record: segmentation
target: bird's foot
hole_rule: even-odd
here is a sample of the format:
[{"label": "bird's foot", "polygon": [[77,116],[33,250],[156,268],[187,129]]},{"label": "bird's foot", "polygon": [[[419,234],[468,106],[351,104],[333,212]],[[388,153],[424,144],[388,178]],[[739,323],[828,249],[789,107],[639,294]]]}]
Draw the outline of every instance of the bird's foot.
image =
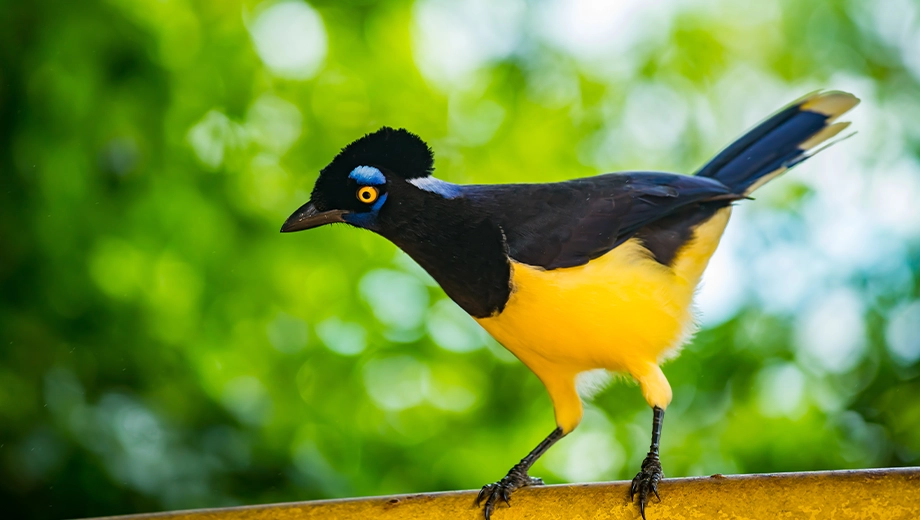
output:
[{"label": "bird's foot", "polygon": [[658,454],[656,453],[649,453],[643,462],[640,471],[632,481],[630,492],[630,500],[631,502],[638,493],[638,503],[641,516],[645,520],[645,508],[652,493],[660,502],[660,497],[658,493],[658,485],[664,476]]},{"label": "bird's foot", "polygon": [[483,487],[478,496],[476,501],[477,507],[485,500],[483,511],[486,520],[490,520],[491,515],[500,499],[510,506],[510,498],[512,493],[516,490],[524,487],[544,484],[540,478],[530,477],[525,470],[516,466],[511,469],[507,475],[498,482],[487,485]]}]

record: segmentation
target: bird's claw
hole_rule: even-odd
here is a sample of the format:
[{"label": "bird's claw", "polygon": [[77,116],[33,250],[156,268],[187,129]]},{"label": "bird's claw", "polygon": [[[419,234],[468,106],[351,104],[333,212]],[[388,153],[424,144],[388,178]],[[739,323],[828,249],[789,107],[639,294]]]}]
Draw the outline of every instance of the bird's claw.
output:
[{"label": "bird's claw", "polygon": [[513,468],[508,474],[498,482],[483,486],[476,499],[476,505],[479,506],[485,499],[485,504],[483,510],[485,520],[489,520],[498,500],[500,499],[510,506],[510,499],[513,492],[518,489],[524,487],[544,484],[540,478],[530,477],[526,472],[517,468]]},{"label": "bird's claw", "polygon": [[658,491],[658,484],[664,476],[658,455],[650,452],[643,462],[640,471],[632,481],[630,492],[630,500],[631,502],[638,493],[638,503],[641,516],[645,520],[645,509],[651,493],[660,501],[660,497]]}]

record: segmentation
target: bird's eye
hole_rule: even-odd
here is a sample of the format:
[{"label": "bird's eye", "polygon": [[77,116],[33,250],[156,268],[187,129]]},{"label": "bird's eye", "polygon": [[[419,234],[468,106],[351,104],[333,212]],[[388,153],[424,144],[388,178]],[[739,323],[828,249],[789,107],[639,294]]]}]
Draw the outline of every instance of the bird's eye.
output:
[{"label": "bird's eye", "polygon": [[357,192],[357,197],[361,202],[369,204],[375,202],[379,196],[379,192],[377,188],[369,186],[365,186],[360,188]]}]

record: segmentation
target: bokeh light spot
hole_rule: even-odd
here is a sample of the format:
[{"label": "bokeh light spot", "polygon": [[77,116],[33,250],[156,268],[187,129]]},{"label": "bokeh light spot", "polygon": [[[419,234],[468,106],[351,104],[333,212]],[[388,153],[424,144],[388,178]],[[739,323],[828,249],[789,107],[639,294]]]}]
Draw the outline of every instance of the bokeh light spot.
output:
[{"label": "bokeh light spot", "polygon": [[251,105],[247,114],[246,129],[252,140],[266,150],[280,155],[287,151],[297,140],[301,135],[303,118],[299,109],[292,103],[276,96],[269,94],[263,94]]},{"label": "bokeh light spot", "polygon": [[359,354],[365,350],[367,344],[366,331],[361,325],[357,323],[345,322],[336,317],[332,317],[325,320],[316,325],[316,334],[328,349],[338,354],[346,356],[353,356]]},{"label": "bokeh light spot", "polygon": [[920,301],[915,301],[907,305],[903,305],[892,312],[891,317],[886,329],[886,336],[888,348],[895,360],[904,365],[915,364],[920,357]]},{"label": "bokeh light spot", "polygon": [[274,348],[281,352],[288,353],[294,353],[300,351],[306,346],[308,339],[308,326],[303,320],[280,312],[278,316],[267,325],[267,334],[270,342]]},{"label": "bokeh light spot", "polygon": [[429,301],[428,291],[422,283],[416,277],[402,272],[389,269],[376,269],[367,273],[360,281],[359,288],[362,297],[370,306],[375,317],[383,324],[398,330],[415,329],[421,325],[425,317]]},{"label": "bokeh light spot", "polygon": [[519,1],[492,2],[485,0],[477,0],[466,2],[455,2],[448,0],[421,0],[414,5],[413,48],[419,68],[427,78],[444,87],[452,87],[469,82],[474,72],[493,61],[507,56],[514,51],[521,37],[524,3]]},{"label": "bokeh light spot", "polygon": [[603,413],[591,407],[587,407],[582,422],[579,427],[545,455],[545,465],[554,473],[570,482],[591,481],[608,478],[618,470],[625,463],[625,452],[614,436],[616,429]]},{"label": "bokeh light spot", "polygon": [[309,4],[299,1],[285,1],[258,7],[255,19],[249,28],[257,53],[268,68],[278,76],[289,79],[305,80],[314,76],[324,61],[327,50],[327,38],[323,22],[319,15]]},{"label": "bokeh light spot", "polygon": [[453,352],[469,352],[485,346],[482,329],[471,317],[452,301],[447,299],[442,299],[431,308],[426,325],[428,333],[438,346]]},{"label": "bokeh light spot", "polygon": [[863,305],[859,297],[852,290],[838,289],[817,300],[813,306],[805,311],[799,320],[797,331],[798,342],[802,347],[801,353],[806,367],[838,373],[848,371],[859,361],[865,350],[865,325],[863,317]]},{"label": "bokeh light spot", "polygon": [[222,401],[225,407],[230,411],[243,423],[251,425],[258,425],[263,423],[268,419],[271,406],[271,401],[265,388],[258,378],[251,376],[241,376],[230,381],[225,385],[222,397]]},{"label": "bokeh light spot", "polygon": [[413,357],[404,355],[372,360],[364,367],[364,378],[365,386],[369,395],[378,406],[386,410],[403,410],[419,404],[423,401],[429,381],[429,371],[427,366]]},{"label": "bokeh light spot", "polygon": [[758,377],[758,402],[761,412],[767,417],[785,416],[796,417],[805,410],[801,405],[805,393],[806,381],[804,374],[794,363],[777,364],[762,369]]}]

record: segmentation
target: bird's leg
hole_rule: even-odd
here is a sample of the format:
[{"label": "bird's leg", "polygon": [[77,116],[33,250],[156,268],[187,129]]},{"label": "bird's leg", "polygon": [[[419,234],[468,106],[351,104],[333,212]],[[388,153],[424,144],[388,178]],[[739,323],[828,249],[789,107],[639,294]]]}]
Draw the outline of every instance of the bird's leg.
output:
[{"label": "bird's leg", "polygon": [[632,481],[630,492],[630,501],[638,494],[638,504],[642,518],[645,520],[645,508],[652,493],[660,500],[657,486],[664,476],[659,457],[659,445],[664,414],[664,410],[656,405],[653,410],[652,438],[649,452],[643,462],[640,471]]},{"label": "bird's leg", "polygon": [[543,485],[543,481],[538,478],[530,477],[527,473],[534,462],[564,435],[562,428],[558,427],[517,464],[510,469],[507,475],[498,482],[484,486],[480,492],[476,501],[478,507],[485,499],[484,513],[485,519],[489,520],[498,500],[502,500],[510,506],[510,495],[516,490],[523,487],[535,485]]}]

